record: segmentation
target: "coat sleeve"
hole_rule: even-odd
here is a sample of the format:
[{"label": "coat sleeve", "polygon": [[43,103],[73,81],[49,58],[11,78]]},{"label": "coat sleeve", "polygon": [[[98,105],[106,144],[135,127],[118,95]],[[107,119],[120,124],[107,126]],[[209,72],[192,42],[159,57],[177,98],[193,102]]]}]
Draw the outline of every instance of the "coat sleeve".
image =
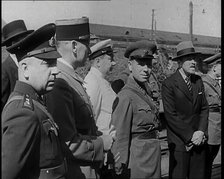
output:
[{"label": "coat sleeve", "polygon": [[130,146],[131,128],[132,124],[131,126],[133,115],[133,110],[131,104],[130,99],[125,96],[124,94],[120,93],[118,97],[115,99],[114,104],[116,104],[116,106],[114,106],[114,109],[112,115],[112,123],[115,127],[116,133],[116,139],[112,147],[112,152],[114,156],[119,152],[120,152],[120,158],[119,162],[127,165],[128,163]]},{"label": "coat sleeve", "polygon": [[202,103],[201,108],[200,119],[199,126],[198,130],[199,130],[204,132],[207,137],[208,135],[208,120],[209,110],[208,101],[207,101],[205,92],[204,85],[201,79],[200,82],[202,84],[200,84],[202,88],[202,100],[201,105]]},{"label": "coat sleeve", "polygon": [[190,125],[186,123],[182,120],[180,118],[175,107],[176,106],[175,101],[175,97],[173,87],[170,81],[164,81],[162,85],[162,102],[163,100],[164,111],[168,127],[178,136],[182,139],[185,144],[188,144],[191,140],[194,130]]},{"label": "coat sleeve", "polygon": [[39,121],[37,117],[32,110],[24,108],[16,108],[18,104],[17,101],[10,103],[2,117],[3,122],[2,125],[2,178],[13,179],[18,178],[21,173],[23,168],[33,164],[33,160],[36,160],[33,155],[35,150],[38,150],[40,143],[40,130]]},{"label": "coat sleeve", "polygon": [[2,70],[1,81],[2,79],[1,84],[2,84],[1,89],[1,95],[2,93],[1,102],[2,107],[1,112],[3,109],[3,108],[7,101],[10,94],[10,83],[9,79],[10,81],[6,68],[7,68],[4,64],[3,62],[2,66]]},{"label": "coat sleeve", "polygon": [[86,89],[86,91],[90,98],[91,104],[92,102],[93,110],[94,112],[96,116],[95,115],[96,119],[97,119],[99,115],[101,107],[102,95],[98,84],[97,79],[93,79],[93,77],[88,76],[88,78],[85,78],[85,82],[84,86]]},{"label": "coat sleeve", "polygon": [[103,148],[103,140],[99,137],[87,136],[83,136],[79,133],[78,133],[76,124],[75,119],[76,113],[80,112],[72,109],[75,104],[74,103],[73,94],[73,90],[64,79],[57,79],[55,83],[54,88],[51,92],[47,94],[46,99],[47,109],[52,115],[57,124],[58,124],[61,137],[62,140],[66,143],[70,150],[71,154],[74,158],[79,160],[85,163],[94,162],[100,162],[104,159]]}]

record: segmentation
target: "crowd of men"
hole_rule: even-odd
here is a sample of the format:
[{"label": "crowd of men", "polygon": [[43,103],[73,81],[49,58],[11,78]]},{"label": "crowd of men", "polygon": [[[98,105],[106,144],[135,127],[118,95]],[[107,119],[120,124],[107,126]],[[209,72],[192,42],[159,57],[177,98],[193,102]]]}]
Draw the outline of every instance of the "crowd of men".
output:
[{"label": "crowd of men", "polygon": [[[159,136],[159,132],[161,125],[159,115],[158,90],[155,89],[155,76],[152,72],[153,62],[157,55],[157,47],[155,43],[147,40],[134,42],[127,46],[124,57],[128,59],[128,71],[125,79],[119,79],[110,84],[105,78],[115,65],[113,43],[111,39],[103,40],[90,47],[90,40],[89,20],[86,16],[81,18],[58,20],[54,23],[47,24],[36,30],[27,30],[24,20],[15,20],[5,25],[2,30],[3,36],[2,46],[6,46],[9,55],[2,65],[2,179],[35,179],[59,179],[118,178],[161,178],[161,150]],[[161,95],[166,124],[169,153],[169,178],[178,179],[211,178],[212,163],[218,152],[221,144],[221,86],[217,81],[221,76],[221,55],[204,60],[208,73],[200,75],[196,73],[200,52],[196,52],[191,40],[178,43],[176,56],[172,60],[177,62],[179,66],[175,73],[162,82]],[[85,66],[88,60],[91,64],[91,68],[83,80],[76,71],[77,68]],[[157,83],[156,89],[160,87]]]}]

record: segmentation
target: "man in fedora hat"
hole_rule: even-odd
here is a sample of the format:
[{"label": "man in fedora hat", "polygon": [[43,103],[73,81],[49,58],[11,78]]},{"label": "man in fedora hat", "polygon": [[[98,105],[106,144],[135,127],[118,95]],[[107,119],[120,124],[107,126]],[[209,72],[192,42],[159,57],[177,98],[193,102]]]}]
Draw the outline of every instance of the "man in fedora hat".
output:
[{"label": "man in fedora hat", "polygon": [[202,75],[202,79],[204,84],[206,98],[208,102],[209,107],[208,128],[208,142],[207,140],[208,146],[208,160],[206,163],[208,167],[206,171],[207,171],[206,178],[210,179],[211,178],[212,168],[213,162],[219,151],[221,143],[221,87],[218,80],[221,76],[221,53],[217,54],[204,60],[203,62],[207,65],[208,69],[207,73],[204,75]]},{"label": "man in fedora hat", "polygon": [[191,179],[198,178],[205,179],[205,166],[206,148],[205,139],[207,138],[208,116],[208,106],[204,91],[204,86],[200,76],[195,75],[195,71],[197,63],[196,56],[201,53],[196,52],[191,41],[186,41],[178,43],[177,47],[177,56],[173,60],[178,62],[179,66],[178,70],[164,81],[162,85],[162,97],[166,122],[169,152],[169,178],[186,178]]},{"label": "man in fedora hat", "polygon": [[89,19],[85,17],[81,18],[60,20],[56,20],[56,37],[57,49],[63,58],[58,59],[58,68],[61,72],[56,80],[54,88],[46,97],[47,108],[53,116],[58,124],[61,131],[61,138],[67,145],[67,150],[66,155],[68,159],[68,178],[80,178],[78,179],[96,178],[98,170],[102,163],[104,158],[104,152],[110,149],[113,141],[111,135],[103,135],[99,136],[94,118],[94,114],[90,100],[83,85],[85,81],[74,71],[79,67],[84,65],[90,52],[89,45],[90,36],[89,29]]},{"label": "man in fedora hat", "polygon": [[46,179],[65,178],[66,170],[66,165],[62,149],[62,144],[60,144],[58,127],[51,116],[47,111],[43,101],[42,96],[53,89],[55,79],[58,72],[56,65],[57,60],[60,56],[56,49],[49,41],[55,33],[55,24],[50,23],[44,26],[35,31],[28,36],[18,42],[11,45],[8,49],[9,52],[15,54],[18,60],[18,80],[13,91],[2,112],[2,178],[6,179],[25,178],[33,179],[35,178]]},{"label": "man in fedora hat", "polygon": [[115,164],[115,172],[122,178],[126,178],[126,177],[135,179],[138,178],[161,178],[161,156],[160,143],[158,137],[159,122],[158,117],[158,108],[148,92],[146,86],[152,70],[153,50],[156,46],[152,43],[146,40],[142,40],[133,43],[128,46],[125,52],[124,56],[129,59],[128,66],[131,73],[130,74],[125,85],[118,94],[113,107],[112,120],[111,124],[114,125],[116,132],[116,138],[111,150],[114,156]]},{"label": "man in fedora hat", "polygon": [[[1,112],[10,94],[13,90],[17,79],[18,79],[18,63],[15,54],[9,54],[2,64],[2,82],[1,80],[2,85],[2,89],[1,106]],[[13,44],[17,42],[31,33],[34,30],[27,30],[27,29],[23,20],[15,20],[5,25],[2,30],[2,36],[3,38],[1,46],[6,46],[6,50]]]}]

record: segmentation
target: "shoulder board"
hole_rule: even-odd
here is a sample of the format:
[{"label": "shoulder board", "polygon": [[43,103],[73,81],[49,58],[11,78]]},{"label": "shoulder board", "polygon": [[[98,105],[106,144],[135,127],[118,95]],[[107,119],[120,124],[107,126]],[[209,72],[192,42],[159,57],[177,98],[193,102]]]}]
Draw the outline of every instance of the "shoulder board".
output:
[{"label": "shoulder board", "polygon": [[25,108],[27,108],[31,110],[34,110],[34,107],[32,99],[28,94],[25,94],[23,99],[23,103],[22,107]]}]

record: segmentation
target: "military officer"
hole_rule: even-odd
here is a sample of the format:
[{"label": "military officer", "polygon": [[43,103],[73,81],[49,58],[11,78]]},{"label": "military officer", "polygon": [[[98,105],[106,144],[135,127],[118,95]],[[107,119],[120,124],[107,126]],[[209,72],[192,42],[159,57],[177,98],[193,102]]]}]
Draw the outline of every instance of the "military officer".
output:
[{"label": "military officer", "polygon": [[208,70],[207,74],[203,75],[202,76],[203,83],[204,85],[206,98],[208,102],[209,108],[208,129],[208,153],[207,158],[208,156],[208,162],[206,162],[208,166],[206,178],[210,179],[211,175],[212,165],[215,158],[218,153],[221,143],[221,86],[219,85],[218,78],[221,77],[221,53],[218,54],[203,61],[208,65]]},{"label": "military officer", "polygon": [[75,71],[77,68],[84,65],[88,57],[90,50],[88,46],[90,37],[89,30],[89,19],[86,17],[81,18],[58,20],[56,22],[56,38],[57,48],[62,57],[58,59],[58,68],[61,72],[55,82],[54,88],[46,97],[47,107],[61,129],[61,138],[67,145],[66,155],[68,160],[68,179],[79,178],[77,179],[98,178],[98,171],[104,159],[104,152],[110,149],[113,141],[111,135],[103,135],[99,136],[95,122],[91,103],[84,87],[83,88],[84,81]]},{"label": "military officer", "polygon": [[120,91],[114,103],[114,109],[112,115],[112,123],[115,127],[116,133],[116,138],[111,150],[114,155],[116,173],[122,176],[122,178],[128,176],[133,179],[140,178],[161,178],[161,156],[160,143],[158,137],[159,122],[158,117],[158,110],[152,98],[145,87],[150,76],[152,67],[153,52],[152,52],[155,45],[148,41],[143,40],[135,42],[128,46],[124,55],[127,58],[129,58],[128,65],[130,72],[131,72],[124,87]]},{"label": "military officer", "polygon": [[8,50],[11,53],[16,54],[19,64],[18,71],[18,80],[12,93],[2,112],[2,179],[28,178],[30,179],[35,178],[46,179],[65,178],[66,168],[66,164],[63,156],[62,149],[59,139],[58,127],[46,109],[43,103],[42,95],[53,89],[55,79],[58,72],[56,65],[56,59],[60,56],[55,47],[49,41],[55,33],[55,24],[50,23],[33,32],[25,38],[9,47]]}]

